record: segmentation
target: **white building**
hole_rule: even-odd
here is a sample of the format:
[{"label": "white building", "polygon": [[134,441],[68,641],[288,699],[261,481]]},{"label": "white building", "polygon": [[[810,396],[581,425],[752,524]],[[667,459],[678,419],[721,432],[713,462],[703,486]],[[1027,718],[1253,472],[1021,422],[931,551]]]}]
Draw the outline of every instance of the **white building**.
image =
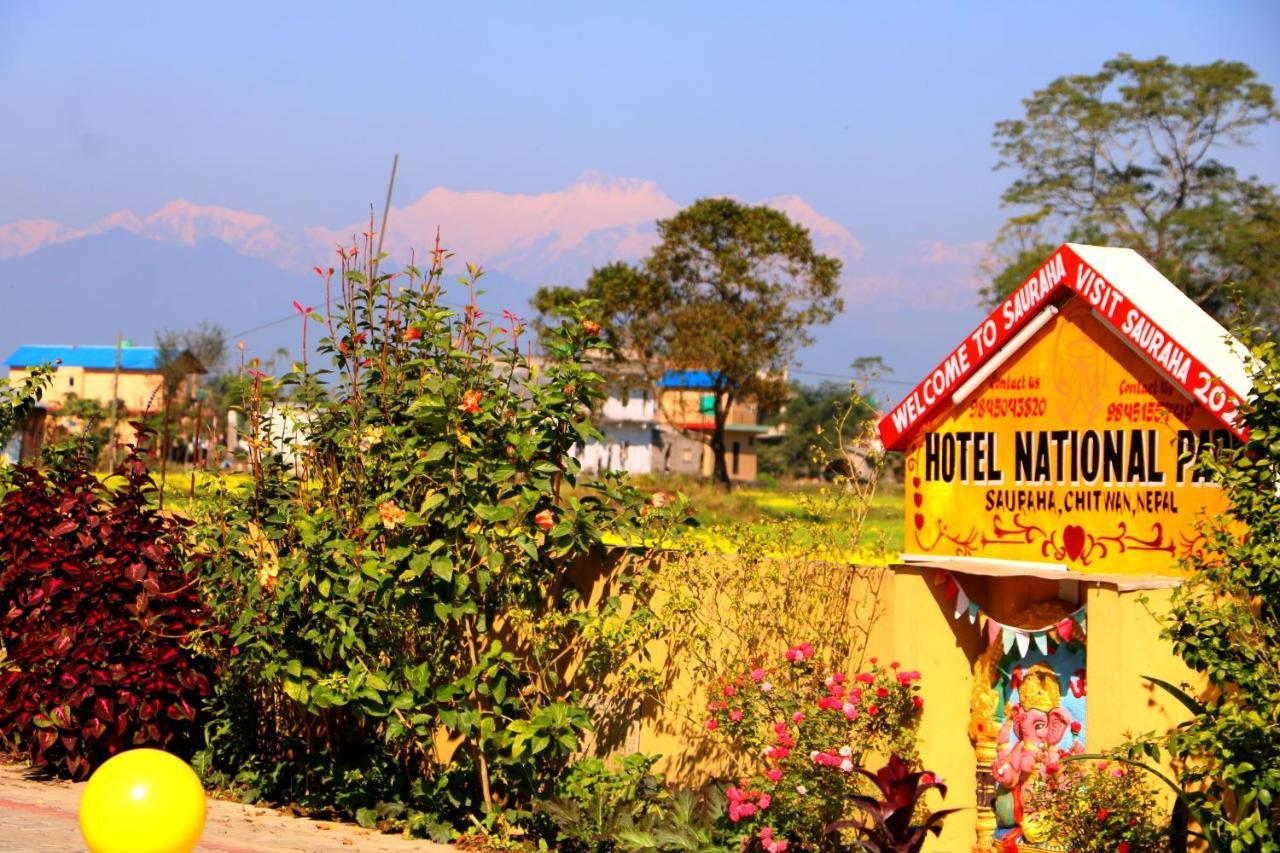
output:
[{"label": "white building", "polygon": [[649,474],[663,472],[663,439],[659,424],[657,404],[646,391],[637,388],[628,390],[613,389],[595,416],[595,424],[603,436],[603,441],[590,441],[577,454],[586,472],[596,473],[606,470],[620,470],[632,474]]}]

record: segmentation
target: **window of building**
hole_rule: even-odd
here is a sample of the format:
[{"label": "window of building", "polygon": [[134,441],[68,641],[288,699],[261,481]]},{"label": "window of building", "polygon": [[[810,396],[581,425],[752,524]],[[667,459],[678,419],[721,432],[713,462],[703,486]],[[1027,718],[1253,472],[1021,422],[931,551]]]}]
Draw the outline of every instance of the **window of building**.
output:
[{"label": "window of building", "polygon": [[68,383],[69,387],[74,387],[75,383],[75,379],[74,376],[69,376],[68,379]]},{"label": "window of building", "polygon": [[740,442],[734,441],[732,447],[732,473],[735,477],[739,474],[740,454]]}]

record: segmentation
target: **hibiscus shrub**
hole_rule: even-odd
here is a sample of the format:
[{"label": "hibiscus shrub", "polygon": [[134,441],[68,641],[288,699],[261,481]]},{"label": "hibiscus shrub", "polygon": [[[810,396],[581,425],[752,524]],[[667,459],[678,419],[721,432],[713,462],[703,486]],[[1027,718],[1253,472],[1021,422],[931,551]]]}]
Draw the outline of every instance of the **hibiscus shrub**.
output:
[{"label": "hibiscus shrub", "polygon": [[153,484],[139,455],[131,454],[106,486],[80,465],[51,476],[29,467],[17,467],[0,507],[0,636],[6,656],[0,674],[0,733],[11,748],[24,752],[36,766],[81,780],[106,758],[126,748],[149,746],[180,753],[190,750],[200,704],[210,691],[210,678],[201,660],[189,650],[187,642],[204,627],[205,616],[183,547],[183,523],[154,509],[148,501]]},{"label": "hibiscus shrub", "polygon": [[827,825],[856,813],[849,798],[867,791],[865,776],[854,771],[871,755],[896,755],[908,762],[916,761],[916,726],[924,704],[919,692],[920,673],[903,669],[896,661],[884,668],[872,657],[868,670],[851,675],[818,667],[809,642],[790,647],[782,662],[772,666],[757,660],[710,686],[706,728],[727,741],[741,760],[742,781],[727,790],[727,819],[769,851],[817,849]]},{"label": "hibiscus shrub", "polygon": [[[259,796],[354,816],[364,824],[445,835],[443,824],[482,815],[490,825],[528,819],[534,799],[553,795],[555,783],[591,726],[583,694],[626,691],[628,664],[658,628],[645,615],[647,554],[638,546],[607,562],[604,536],[636,545],[668,534],[663,526],[681,511],[625,485],[618,476],[583,478],[573,449],[596,434],[588,413],[604,391],[586,356],[602,346],[599,325],[577,311],[546,333],[541,360],[527,355],[525,325],[512,314],[492,323],[476,305],[472,288],[461,311],[448,308],[441,283],[445,252],[434,252],[429,269],[386,272],[368,254],[375,240],[367,234],[364,245],[340,251],[340,270],[318,270],[324,313],[298,303],[301,324],[321,326],[320,354],[278,380],[247,370],[251,489],[211,500],[199,531],[211,561],[205,593],[230,630],[219,656],[224,678],[199,766],[219,781]],[[284,435],[268,433],[282,413],[294,422]]]},{"label": "hibiscus shrub", "polygon": [[1157,801],[1145,774],[1118,761],[1069,760],[1055,765],[1036,778],[1026,793],[1028,809],[1043,819],[1046,837],[1076,853],[1135,853],[1168,849],[1169,840],[1167,826],[1161,818]]}]

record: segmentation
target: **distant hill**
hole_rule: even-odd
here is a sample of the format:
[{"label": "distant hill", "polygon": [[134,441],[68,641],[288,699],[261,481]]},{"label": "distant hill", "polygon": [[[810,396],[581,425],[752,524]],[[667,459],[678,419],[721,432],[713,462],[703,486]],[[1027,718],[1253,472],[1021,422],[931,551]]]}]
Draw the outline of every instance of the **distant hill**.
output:
[{"label": "distant hill", "polygon": [[[295,352],[300,340],[297,320],[257,328],[292,315],[291,300],[321,307],[324,293],[311,267],[333,265],[335,245],[359,241],[368,221],[335,228],[318,225],[290,230],[261,214],[175,199],[145,216],[121,209],[81,228],[42,218],[0,224],[0,348],[5,355],[22,343],[112,343],[118,330],[137,343],[153,343],[159,328],[184,329],[205,321],[220,324],[235,340],[244,337],[252,354],[268,356],[281,346]],[[593,268],[615,260],[636,261],[656,242],[655,220],[675,214],[680,206],[650,180],[585,175],[567,188],[536,194],[435,188],[391,212],[386,248],[397,267],[415,250],[421,266],[439,227],[443,246],[454,254],[446,278],[449,302],[465,302],[465,291],[454,282],[468,260],[484,267],[482,307],[495,317],[504,309],[528,316],[530,296],[542,284],[580,285]],[[845,262],[842,286],[848,308],[831,326],[815,330],[816,344],[802,353],[803,368],[845,376],[857,356],[880,355],[896,370],[895,381],[914,381],[972,328],[978,317],[974,269],[981,245],[922,243],[900,257],[868,257],[857,237],[795,195],[763,201],[810,229],[816,248]],[[896,398],[901,386],[887,386],[883,396]]]},{"label": "distant hill", "polygon": [[[22,343],[112,344],[118,331],[139,344],[153,344],[159,328],[189,328],[203,321],[215,322],[232,334],[289,314],[292,299],[306,297],[317,288],[314,281],[237,253],[219,240],[206,240],[187,247],[148,240],[118,229],[66,242],[50,245],[22,257],[0,260],[0,349],[6,355]],[[297,329],[281,324],[245,338],[253,351],[266,355],[279,346],[296,346]]]}]

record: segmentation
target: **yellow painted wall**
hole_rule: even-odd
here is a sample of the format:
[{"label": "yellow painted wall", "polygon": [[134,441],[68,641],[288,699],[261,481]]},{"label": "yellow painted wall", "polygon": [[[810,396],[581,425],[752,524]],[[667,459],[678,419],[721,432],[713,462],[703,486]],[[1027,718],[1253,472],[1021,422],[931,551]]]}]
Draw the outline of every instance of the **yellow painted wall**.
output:
[{"label": "yellow painted wall", "polygon": [[[926,851],[970,851],[976,840],[976,766],[974,748],[967,734],[974,663],[988,646],[978,626],[954,617],[954,602],[946,599],[944,586],[935,583],[935,570],[899,565],[887,573],[878,589],[880,616],[873,624],[865,654],[921,671],[925,705],[918,734],[923,767],[941,775],[950,788],[945,807],[965,809],[948,818],[942,836],[929,842]],[[1186,717],[1181,706],[1141,680],[1146,673],[1177,683],[1192,677],[1161,637],[1158,616],[1167,611],[1169,591],[1119,592],[1112,586],[1027,578],[966,576],[961,579],[967,592],[996,620],[1009,620],[1030,604],[1063,598],[1087,603],[1088,750],[1100,751],[1123,744],[1128,733],[1165,732]],[[706,732],[699,702],[704,702],[689,661],[669,658],[666,646],[656,643],[650,650],[666,678],[664,698],[644,704],[632,746],[642,752],[663,754],[659,769],[675,781],[693,785],[730,772],[732,757],[722,749],[723,740]],[[944,807],[936,795],[930,795],[930,808]],[[810,638],[816,644],[823,642],[820,635]]]},{"label": "yellow painted wall", "polygon": [[[744,433],[727,428],[725,433],[726,455],[725,461],[731,481],[753,482],[757,477],[758,469],[757,450],[754,433]],[[702,477],[711,477],[714,470],[714,454],[709,444],[702,447]],[[733,465],[733,443],[739,444],[738,468],[735,473]]]}]

